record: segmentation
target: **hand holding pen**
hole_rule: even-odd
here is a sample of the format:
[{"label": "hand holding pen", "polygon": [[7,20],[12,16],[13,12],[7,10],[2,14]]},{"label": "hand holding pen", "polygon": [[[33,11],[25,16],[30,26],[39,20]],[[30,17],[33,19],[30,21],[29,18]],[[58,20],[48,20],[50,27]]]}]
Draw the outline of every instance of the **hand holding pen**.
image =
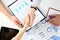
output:
[{"label": "hand holding pen", "polygon": [[60,26],[60,15],[59,14],[55,14],[53,15],[49,15],[49,19],[46,21],[49,22],[56,26]]}]

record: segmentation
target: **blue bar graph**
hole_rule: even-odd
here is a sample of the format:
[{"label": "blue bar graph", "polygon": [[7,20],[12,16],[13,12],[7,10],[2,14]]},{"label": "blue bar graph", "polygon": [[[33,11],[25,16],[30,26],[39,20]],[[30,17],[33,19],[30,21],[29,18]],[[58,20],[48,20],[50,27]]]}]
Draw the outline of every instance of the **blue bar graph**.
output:
[{"label": "blue bar graph", "polygon": [[53,35],[54,36],[50,37],[51,39],[56,40],[60,40],[60,37]]},{"label": "blue bar graph", "polygon": [[15,9],[16,13],[20,12],[20,11],[29,5],[28,2],[24,1],[26,2],[24,2],[20,5],[18,5]]},{"label": "blue bar graph", "polygon": [[18,13],[20,11],[17,9],[14,10]]}]

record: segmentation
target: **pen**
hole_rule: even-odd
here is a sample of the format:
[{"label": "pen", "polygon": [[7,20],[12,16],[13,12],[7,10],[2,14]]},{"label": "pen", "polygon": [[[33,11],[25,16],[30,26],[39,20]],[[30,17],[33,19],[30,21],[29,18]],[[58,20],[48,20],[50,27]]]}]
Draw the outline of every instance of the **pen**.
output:
[{"label": "pen", "polygon": [[56,18],[54,16],[50,15],[49,16],[50,19]]},{"label": "pen", "polygon": [[49,15],[48,19],[45,21],[47,22],[52,19],[56,17],[55,16]]}]

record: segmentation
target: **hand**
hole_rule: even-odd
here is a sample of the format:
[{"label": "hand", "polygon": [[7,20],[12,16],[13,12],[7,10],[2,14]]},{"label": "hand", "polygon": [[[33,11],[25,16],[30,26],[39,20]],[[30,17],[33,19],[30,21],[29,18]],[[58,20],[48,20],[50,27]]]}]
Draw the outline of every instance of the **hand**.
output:
[{"label": "hand", "polygon": [[13,38],[11,39],[14,40],[20,40],[22,36],[28,27],[29,27],[30,19],[29,15],[27,15],[25,19],[25,24],[23,28],[21,29],[20,30],[18,34]]},{"label": "hand", "polygon": [[25,26],[28,27],[30,26],[30,17],[31,16],[27,15],[24,21],[25,25],[24,23],[24,28]]},{"label": "hand", "polygon": [[28,14],[30,17],[30,26],[32,26],[34,20],[35,14],[35,9],[33,8],[31,8]]},{"label": "hand", "polygon": [[49,22],[56,26],[59,26],[60,24],[60,15],[56,14],[55,14],[51,16],[56,16],[49,21]]},{"label": "hand", "polygon": [[17,26],[22,27],[21,25],[22,23],[14,16],[10,16],[10,18]]}]

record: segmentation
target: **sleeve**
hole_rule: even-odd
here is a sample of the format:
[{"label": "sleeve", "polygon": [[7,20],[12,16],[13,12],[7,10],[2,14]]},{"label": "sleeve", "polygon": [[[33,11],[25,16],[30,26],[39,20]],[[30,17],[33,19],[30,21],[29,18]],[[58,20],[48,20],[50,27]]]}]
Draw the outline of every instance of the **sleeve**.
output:
[{"label": "sleeve", "polygon": [[41,1],[42,0],[32,0],[32,6],[39,7],[39,5]]}]

